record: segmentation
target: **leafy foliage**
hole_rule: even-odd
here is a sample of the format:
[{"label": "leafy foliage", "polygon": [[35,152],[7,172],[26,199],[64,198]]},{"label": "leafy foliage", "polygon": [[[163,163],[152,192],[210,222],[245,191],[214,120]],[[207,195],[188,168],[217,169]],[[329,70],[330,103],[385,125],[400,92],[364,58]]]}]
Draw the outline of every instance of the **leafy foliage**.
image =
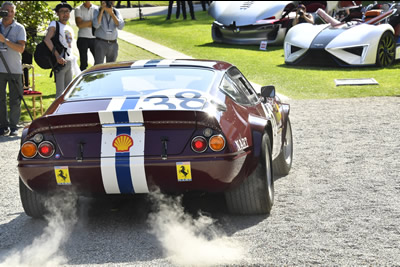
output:
[{"label": "leafy foliage", "polygon": [[57,19],[55,12],[50,8],[46,1],[12,1],[16,6],[16,10],[15,19],[25,27],[27,35],[26,49],[29,53],[33,53],[39,40],[37,37],[37,34],[46,30],[50,22]]}]

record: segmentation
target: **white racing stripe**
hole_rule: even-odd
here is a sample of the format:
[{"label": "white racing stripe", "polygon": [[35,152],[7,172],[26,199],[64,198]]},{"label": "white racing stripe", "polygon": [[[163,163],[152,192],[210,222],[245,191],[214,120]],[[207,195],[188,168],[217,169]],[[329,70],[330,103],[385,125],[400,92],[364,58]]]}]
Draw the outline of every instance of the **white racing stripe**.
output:
[{"label": "white racing stripe", "polygon": [[101,169],[102,179],[105,191],[108,194],[120,194],[117,178],[115,164],[115,157],[106,157],[102,156],[110,153],[110,151],[105,151],[113,149],[112,153],[116,154],[115,153],[115,149],[112,147],[112,143],[110,146],[105,144],[105,139],[110,139],[105,137],[106,135],[111,136],[116,136],[116,128],[102,128],[102,135],[101,158]]},{"label": "white racing stripe", "polygon": [[[136,110],[122,111],[118,111],[118,107],[121,108],[124,103],[120,98],[111,101],[106,111],[99,112],[99,117],[101,125],[108,124],[122,125],[117,120],[117,116],[127,116],[130,122],[140,123],[136,126],[126,127],[102,127],[101,156],[101,171],[104,188],[107,194],[135,193],[149,193],[144,165],[145,131],[145,127],[141,123],[143,123],[143,115],[141,111]],[[127,134],[133,139],[133,144],[122,158],[121,155],[113,145],[114,140],[116,139],[117,135],[122,133]],[[116,160],[117,157],[125,162],[121,164],[121,160]],[[125,169],[126,164],[129,164],[129,168]],[[126,153],[129,153],[129,157],[126,157]],[[133,188],[131,186],[129,180],[131,180]]]},{"label": "white racing stripe", "polygon": [[[136,155],[141,155],[139,156],[131,157],[130,165],[132,182],[134,187],[135,193],[149,193],[147,182],[144,165],[145,145],[145,129],[144,125],[139,127],[131,127],[131,136],[135,142],[134,146],[131,149],[131,154]],[[136,122],[143,122],[143,115],[141,111],[133,111],[128,111],[129,121]]]}]

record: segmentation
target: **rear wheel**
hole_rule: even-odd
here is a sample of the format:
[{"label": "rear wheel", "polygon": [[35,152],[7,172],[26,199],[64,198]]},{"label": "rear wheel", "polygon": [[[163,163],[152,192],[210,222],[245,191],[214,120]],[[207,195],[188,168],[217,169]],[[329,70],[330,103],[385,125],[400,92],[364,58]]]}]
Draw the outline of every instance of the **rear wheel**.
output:
[{"label": "rear wheel", "polygon": [[26,214],[31,217],[36,218],[43,218],[43,217],[47,212],[47,210],[44,205],[46,197],[35,192],[30,190],[24,183],[20,177],[19,182],[20,196],[22,204],[23,207]]},{"label": "rear wheel", "polygon": [[272,208],[274,200],[274,184],[271,163],[271,146],[268,134],[264,134],[262,142],[262,153],[259,162],[255,171],[237,187],[230,191],[225,192],[225,198],[229,212],[239,214],[269,214]]},{"label": "rear wheel", "polygon": [[292,133],[291,124],[289,119],[288,117],[285,136],[282,149],[279,155],[273,162],[273,168],[274,174],[279,175],[287,175],[291,169],[293,153],[293,148]]},{"label": "rear wheel", "polygon": [[387,31],[382,36],[379,42],[378,46],[376,62],[376,65],[380,67],[386,67],[392,65],[395,60],[395,47],[396,47],[395,43],[394,36],[391,32]]}]

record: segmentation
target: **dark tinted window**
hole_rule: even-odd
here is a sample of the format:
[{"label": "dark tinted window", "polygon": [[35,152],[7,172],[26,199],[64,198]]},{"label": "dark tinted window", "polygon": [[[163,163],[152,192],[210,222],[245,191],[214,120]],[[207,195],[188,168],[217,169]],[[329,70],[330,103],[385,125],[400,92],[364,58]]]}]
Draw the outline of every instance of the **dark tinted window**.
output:
[{"label": "dark tinted window", "polygon": [[237,86],[228,75],[224,75],[224,76],[219,87],[222,92],[223,92],[230,97],[235,101],[240,104],[249,105],[250,103],[249,99],[246,96]]}]

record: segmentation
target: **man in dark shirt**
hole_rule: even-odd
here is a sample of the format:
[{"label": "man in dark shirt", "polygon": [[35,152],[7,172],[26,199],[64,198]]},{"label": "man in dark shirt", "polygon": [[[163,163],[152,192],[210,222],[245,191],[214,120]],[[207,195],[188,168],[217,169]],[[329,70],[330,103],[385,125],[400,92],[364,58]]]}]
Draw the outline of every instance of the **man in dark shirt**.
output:
[{"label": "man in dark shirt", "polygon": [[304,23],[309,23],[314,24],[314,19],[312,15],[306,12],[306,8],[303,4],[299,4],[301,5],[298,5],[295,18],[293,22],[293,26],[297,24]]}]

